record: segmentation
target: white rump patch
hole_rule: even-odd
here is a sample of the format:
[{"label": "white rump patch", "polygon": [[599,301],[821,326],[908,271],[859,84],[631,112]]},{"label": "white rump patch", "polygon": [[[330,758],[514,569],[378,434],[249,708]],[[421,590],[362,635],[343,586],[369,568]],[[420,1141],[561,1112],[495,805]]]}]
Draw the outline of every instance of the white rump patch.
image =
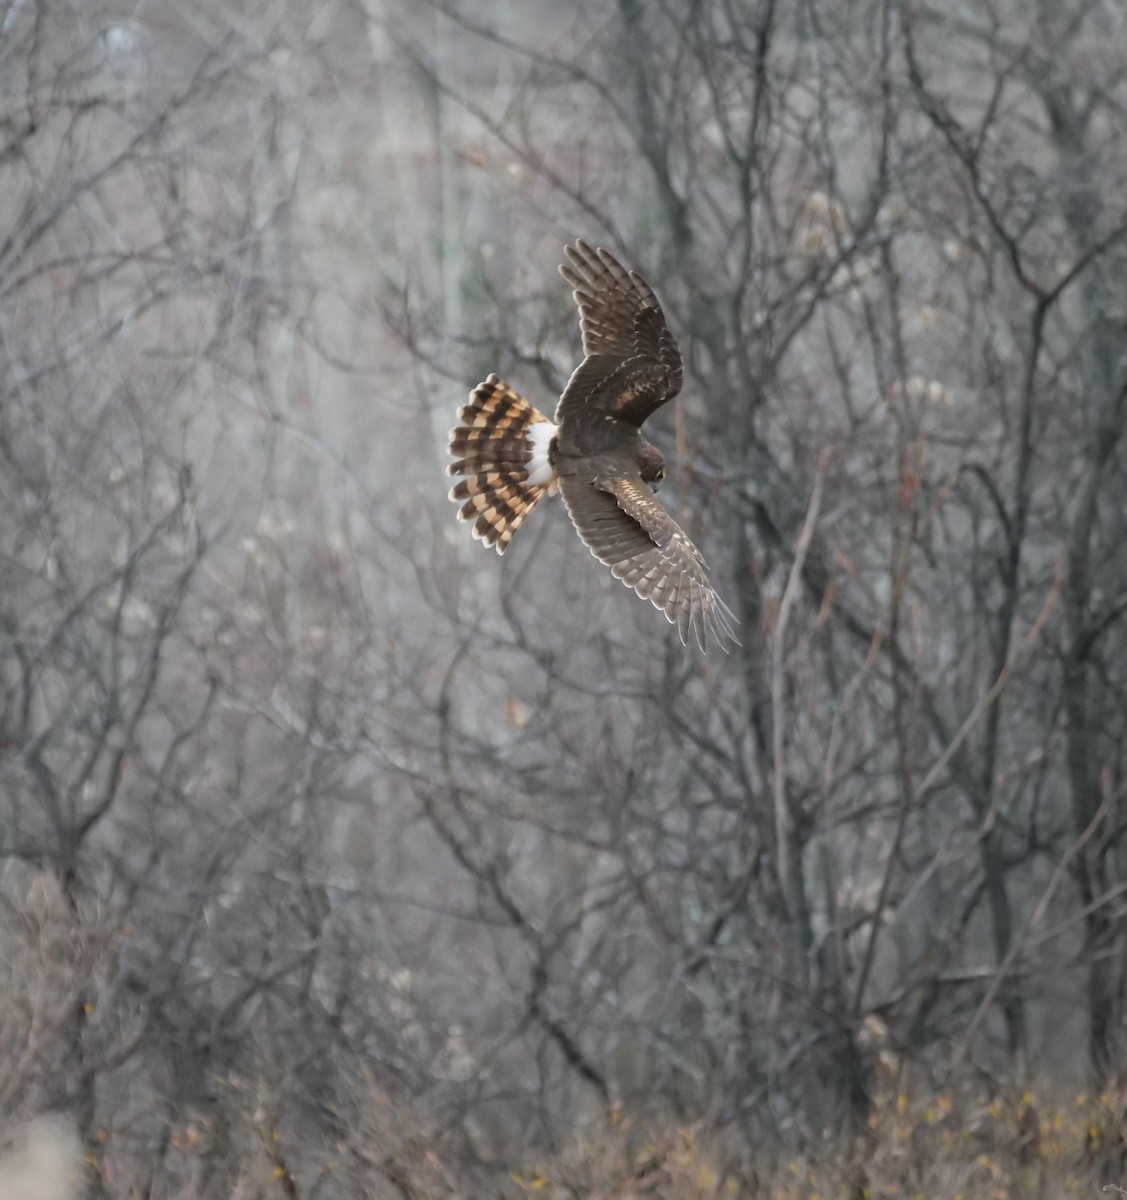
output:
[{"label": "white rump patch", "polygon": [[529,427],[526,436],[531,448],[531,457],[527,465],[528,476],[525,483],[532,486],[547,486],[555,480],[556,473],[549,459],[549,450],[552,439],[556,436],[557,426],[547,421],[539,421]]}]

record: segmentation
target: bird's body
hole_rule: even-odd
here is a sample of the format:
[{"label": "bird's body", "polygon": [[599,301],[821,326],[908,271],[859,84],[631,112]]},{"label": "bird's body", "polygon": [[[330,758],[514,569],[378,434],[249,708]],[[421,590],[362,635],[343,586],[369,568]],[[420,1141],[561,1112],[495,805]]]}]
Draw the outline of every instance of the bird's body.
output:
[{"label": "bird's body", "polygon": [[704,561],[693,544],[652,495],[665,473],[664,456],[640,433],[643,420],[680,391],[682,359],[653,292],[638,274],[625,271],[609,253],[579,241],[566,248],[561,274],[574,287],[585,354],[560,398],[553,422],[495,374],[476,387],[458,414],[463,423],[450,432],[451,474],[461,476],[449,495],[461,504],[459,518],[474,521],[473,535],[503,554],[518,526],[543,496],[560,491],[580,537],[596,557],[676,624],[683,642],[690,633],[703,646],[709,637],[722,647],[735,640],[732,615],[708,582]]}]

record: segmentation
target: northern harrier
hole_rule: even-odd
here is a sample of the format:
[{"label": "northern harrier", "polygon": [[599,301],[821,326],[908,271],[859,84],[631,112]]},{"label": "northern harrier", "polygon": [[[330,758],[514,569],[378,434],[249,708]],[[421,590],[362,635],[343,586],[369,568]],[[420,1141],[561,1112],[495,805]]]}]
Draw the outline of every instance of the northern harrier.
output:
[{"label": "northern harrier", "polygon": [[680,391],[683,373],[680,353],[652,290],[636,272],[627,272],[609,253],[580,241],[566,248],[560,273],[574,289],[585,357],[573,373],[557,405],[553,423],[494,373],[476,387],[458,414],[461,423],[450,433],[451,475],[462,476],[449,493],[461,506],[458,519],[474,521],[473,536],[503,554],[525,517],[543,496],[560,490],[576,531],[595,557],[676,625],[683,643],[691,633],[702,648],[710,637],[722,648],[735,639],[733,615],[709,583],[704,560],[688,537],[652,495],[666,474],[663,454],[639,432],[643,421]]}]

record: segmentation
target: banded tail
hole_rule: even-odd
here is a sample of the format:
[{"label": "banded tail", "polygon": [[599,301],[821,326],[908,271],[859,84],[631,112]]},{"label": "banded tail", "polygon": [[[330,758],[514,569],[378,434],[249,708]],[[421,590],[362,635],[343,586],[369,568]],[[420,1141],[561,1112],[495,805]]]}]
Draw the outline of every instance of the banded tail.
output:
[{"label": "banded tail", "polygon": [[457,518],[474,522],[473,536],[503,554],[523,520],[542,497],[557,490],[556,475],[548,455],[557,428],[527,400],[493,373],[470,394],[469,402],[458,411],[461,424],[451,430],[449,450],[456,460],[448,466],[448,474],[462,476],[449,493],[450,500],[463,502]]}]

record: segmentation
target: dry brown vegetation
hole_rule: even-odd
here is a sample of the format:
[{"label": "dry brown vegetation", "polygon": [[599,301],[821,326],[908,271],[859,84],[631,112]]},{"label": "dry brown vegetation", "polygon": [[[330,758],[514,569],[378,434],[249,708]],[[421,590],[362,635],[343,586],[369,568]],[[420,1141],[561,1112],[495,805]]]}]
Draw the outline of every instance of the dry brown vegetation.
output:
[{"label": "dry brown vegetation", "polygon": [[726,1196],[780,1200],[890,1200],[895,1197],[925,1197],[929,1200],[1009,1200],[1016,1197],[1070,1200],[1113,1192],[1127,1170],[1127,1112],[1123,1095],[1109,1092],[1095,1098],[1082,1093],[1068,1099],[1048,1100],[1031,1092],[1003,1097],[969,1090],[917,1098],[893,1091],[878,1093],[863,1132],[853,1147],[831,1146],[792,1157],[746,1147],[737,1155],[696,1129],[643,1128],[620,1115],[608,1128],[579,1142],[566,1153],[513,1174],[517,1195],[601,1199],[650,1196],[675,1200],[711,1200]]}]

